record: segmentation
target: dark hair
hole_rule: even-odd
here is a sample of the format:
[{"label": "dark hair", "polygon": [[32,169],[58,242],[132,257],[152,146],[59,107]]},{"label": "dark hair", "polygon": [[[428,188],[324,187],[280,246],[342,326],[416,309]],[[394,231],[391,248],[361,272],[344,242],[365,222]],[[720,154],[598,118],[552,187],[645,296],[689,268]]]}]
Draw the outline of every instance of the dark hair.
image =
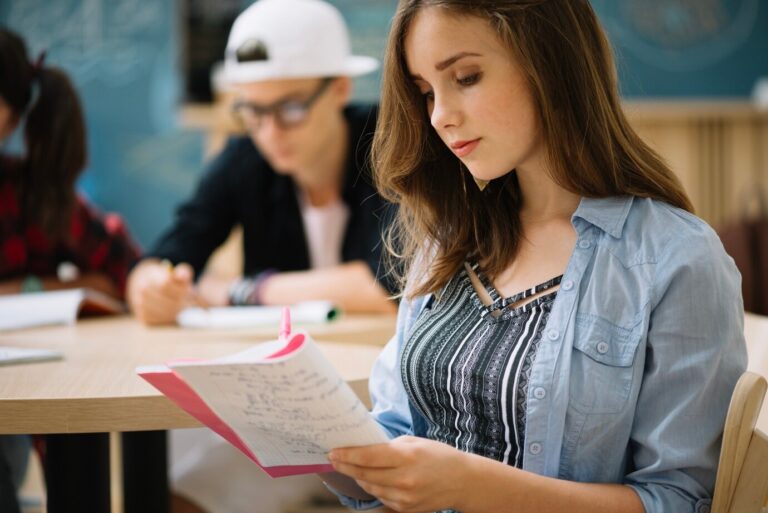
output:
[{"label": "dark hair", "polygon": [[[437,291],[452,278],[468,256],[477,260],[491,277],[503,271],[516,255],[521,234],[519,217],[520,193],[515,172],[491,182],[485,192],[480,192],[462,165],[432,129],[422,95],[410,78],[403,45],[414,17],[423,8],[441,9],[455,16],[472,16],[485,21],[521,67],[531,92],[547,148],[550,177],[563,188],[580,195],[595,198],[624,195],[654,198],[692,212],[692,206],[679,181],[664,162],[634,131],[625,118],[619,99],[616,72],[608,42],[588,0],[473,0],[400,0],[389,36],[383,70],[381,104],[372,151],[374,175],[381,194],[399,205],[398,216],[388,233],[388,244],[403,282],[412,267],[420,272],[408,286],[408,297]],[[430,262],[416,262],[417,257],[425,252]]]},{"label": "dark hair", "polygon": [[[59,69],[43,67],[40,61],[33,63],[29,60],[26,46],[20,37],[6,28],[0,27],[0,94],[17,116],[26,116],[24,135],[27,152],[21,171],[16,178],[19,184],[18,192],[24,218],[29,222],[39,224],[47,235],[56,238],[64,237],[67,231],[71,212],[75,202],[75,181],[85,168],[87,155],[85,125],[81,106],[77,93],[66,74]],[[34,91],[35,83],[38,90]]]}]

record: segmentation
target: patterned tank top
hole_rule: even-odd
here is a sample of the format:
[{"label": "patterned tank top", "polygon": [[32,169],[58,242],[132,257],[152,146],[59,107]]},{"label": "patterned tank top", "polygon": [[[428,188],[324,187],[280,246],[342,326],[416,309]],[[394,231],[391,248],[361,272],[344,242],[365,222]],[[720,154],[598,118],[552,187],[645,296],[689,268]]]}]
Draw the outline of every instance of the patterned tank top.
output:
[{"label": "patterned tank top", "polygon": [[[428,423],[427,438],[446,443],[463,451],[474,453],[517,467],[522,467],[525,431],[526,401],[531,366],[557,292],[544,293],[560,284],[562,275],[510,297],[502,298],[475,264],[472,269],[488,292],[493,302],[490,306],[483,305],[465,267],[454,277],[419,317],[403,349],[401,364],[404,383],[411,402]],[[519,306],[514,306],[537,294],[541,295]]]}]

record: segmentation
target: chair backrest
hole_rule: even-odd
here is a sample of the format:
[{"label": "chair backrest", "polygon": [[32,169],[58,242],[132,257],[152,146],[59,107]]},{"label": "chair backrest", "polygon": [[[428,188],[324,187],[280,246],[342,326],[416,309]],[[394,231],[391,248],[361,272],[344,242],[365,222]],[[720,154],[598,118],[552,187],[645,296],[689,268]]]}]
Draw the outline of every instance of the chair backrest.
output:
[{"label": "chair backrest", "polygon": [[733,394],[727,414],[711,513],[741,513],[750,512],[759,513],[768,501],[768,436],[755,426],[768,385],[765,378],[755,373],[747,371],[740,377]]},{"label": "chair backrest", "polygon": [[[744,331],[748,352],[749,361],[747,369],[768,379],[768,316],[764,316],[748,313],[745,316]],[[765,401],[757,422],[757,427],[764,433],[768,434],[768,401]]]}]

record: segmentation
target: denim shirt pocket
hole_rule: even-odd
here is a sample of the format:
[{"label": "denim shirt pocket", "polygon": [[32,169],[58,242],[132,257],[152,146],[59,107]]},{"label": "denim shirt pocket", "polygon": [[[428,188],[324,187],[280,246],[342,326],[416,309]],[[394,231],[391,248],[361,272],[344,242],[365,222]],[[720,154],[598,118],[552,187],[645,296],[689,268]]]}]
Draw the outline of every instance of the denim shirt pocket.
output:
[{"label": "denim shirt pocket", "polygon": [[633,365],[640,337],[636,326],[624,327],[612,323],[602,318],[588,314],[577,314],[571,365],[570,392],[571,405],[583,414],[601,414],[621,412],[626,405],[631,392],[634,372]]}]

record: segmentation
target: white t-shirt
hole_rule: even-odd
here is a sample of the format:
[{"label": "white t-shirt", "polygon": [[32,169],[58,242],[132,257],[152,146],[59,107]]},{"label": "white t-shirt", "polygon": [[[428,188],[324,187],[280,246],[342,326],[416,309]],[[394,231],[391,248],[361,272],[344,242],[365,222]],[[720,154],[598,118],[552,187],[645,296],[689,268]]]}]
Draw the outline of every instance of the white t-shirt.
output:
[{"label": "white t-shirt", "polygon": [[347,205],[340,199],[333,203],[320,207],[312,206],[304,194],[298,193],[299,203],[302,216],[308,248],[310,265],[310,269],[320,269],[339,265],[342,260],[342,246],[350,213]]}]

